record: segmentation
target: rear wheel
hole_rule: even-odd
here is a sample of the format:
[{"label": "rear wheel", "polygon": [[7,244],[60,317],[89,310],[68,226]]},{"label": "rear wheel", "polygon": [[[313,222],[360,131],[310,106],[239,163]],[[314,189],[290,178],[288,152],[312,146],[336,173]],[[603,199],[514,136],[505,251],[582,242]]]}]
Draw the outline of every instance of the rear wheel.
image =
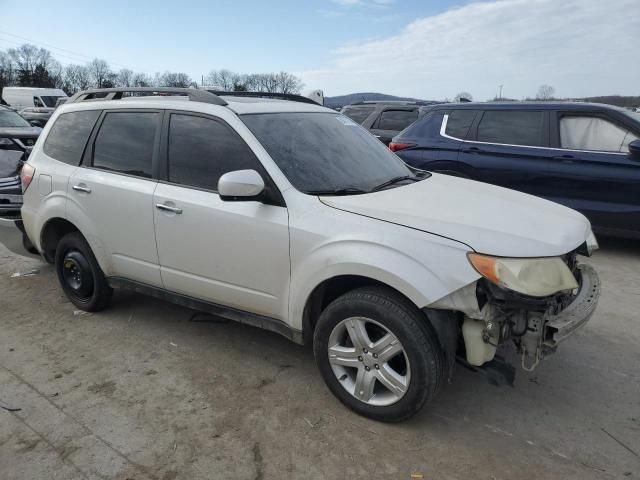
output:
[{"label": "rear wheel", "polygon": [[383,421],[402,421],[414,415],[436,394],[443,375],[443,356],[436,337],[422,313],[412,304],[396,293],[388,289],[377,287],[366,287],[349,292],[332,302],[321,314],[314,335],[314,354],[320,371],[329,388],[345,405],[364,416]]},{"label": "rear wheel", "polygon": [[55,268],[61,287],[71,302],[79,308],[86,311],[98,311],[104,309],[110,302],[112,295],[112,290],[109,286],[87,242],[79,232],[73,232],[64,236],[57,245],[55,257]]}]

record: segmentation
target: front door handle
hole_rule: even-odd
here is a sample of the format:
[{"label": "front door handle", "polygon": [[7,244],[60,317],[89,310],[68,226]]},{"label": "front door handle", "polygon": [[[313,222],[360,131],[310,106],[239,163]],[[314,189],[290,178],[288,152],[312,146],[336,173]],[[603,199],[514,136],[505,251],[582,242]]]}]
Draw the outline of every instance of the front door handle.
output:
[{"label": "front door handle", "polygon": [[177,207],[174,207],[169,205],[158,203],[157,205],[156,203],[156,208],[160,210],[171,212],[175,214],[182,214],[182,209]]},{"label": "front door handle", "polygon": [[83,192],[88,194],[91,193],[91,189],[85,186],[80,184],[81,185],[75,185],[71,188],[73,188],[73,190]]},{"label": "front door handle", "polygon": [[560,156],[554,156],[553,159],[556,160],[561,161],[559,162],[570,164],[575,162],[577,158],[571,155],[562,155]]}]

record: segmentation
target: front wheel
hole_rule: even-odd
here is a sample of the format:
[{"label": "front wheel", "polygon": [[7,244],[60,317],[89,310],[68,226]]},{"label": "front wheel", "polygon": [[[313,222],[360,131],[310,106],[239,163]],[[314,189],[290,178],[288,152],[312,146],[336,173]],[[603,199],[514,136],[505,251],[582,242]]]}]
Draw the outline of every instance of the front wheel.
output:
[{"label": "front wheel", "polygon": [[422,313],[412,304],[392,290],[378,287],[364,287],[349,292],[335,300],[321,314],[314,335],[314,353],[319,370],[331,391],[346,405],[358,413],[373,419],[392,422],[405,420],[417,413],[436,394],[443,375],[443,355],[435,334]]}]

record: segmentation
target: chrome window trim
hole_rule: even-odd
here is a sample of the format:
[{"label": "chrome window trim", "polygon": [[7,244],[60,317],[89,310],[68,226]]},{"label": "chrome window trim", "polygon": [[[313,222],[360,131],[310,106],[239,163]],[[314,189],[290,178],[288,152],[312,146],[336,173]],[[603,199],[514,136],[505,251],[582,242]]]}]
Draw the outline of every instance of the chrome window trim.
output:
[{"label": "chrome window trim", "polygon": [[614,152],[590,150],[577,150],[561,148],[521,145],[486,142],[470,140],[466,140],[451,136],[445,133],[449,115],[445,113],[440,131],[440,136],[450,139],[463,142],[488,145],[497,145],[515,147],[521,147],[546,150],[558,150],[572,152],[581,152],[590,153],[609,154],[627,156],[629,153],[621,152]]}]

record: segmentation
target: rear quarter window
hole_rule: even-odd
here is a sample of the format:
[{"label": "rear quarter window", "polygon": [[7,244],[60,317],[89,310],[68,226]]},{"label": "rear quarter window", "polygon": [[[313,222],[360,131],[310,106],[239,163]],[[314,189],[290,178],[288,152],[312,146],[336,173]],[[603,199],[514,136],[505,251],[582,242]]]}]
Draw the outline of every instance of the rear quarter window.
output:
[{"label": "rear quarter window", "polygon": [[418,119],[418,110],[387,110],[382,112],[376,128],[382,130],[401,131]]},{"label": "rear quarter window", "polygon": [[362,124],[368,117],[372,113],[375,107],[371,105],[369,106],[346,107],[342,109],[341,113],[347,116],[356,122]]},{"label": "rear quarter window", "polygon": [[449,136],[464,140],[465,139],[478,111],[476,110],[454,110],[449,113],[445,133]]},{"label": "rear quarter window", "polygon": [[97,119],[101,112],[97,110],[91,110],[89,111],[83,111],[64,113],[57,118],[48,135],[43,146],[43,150],[45,154],[59,161],[72,165],[79,165],[85,146]]}]

